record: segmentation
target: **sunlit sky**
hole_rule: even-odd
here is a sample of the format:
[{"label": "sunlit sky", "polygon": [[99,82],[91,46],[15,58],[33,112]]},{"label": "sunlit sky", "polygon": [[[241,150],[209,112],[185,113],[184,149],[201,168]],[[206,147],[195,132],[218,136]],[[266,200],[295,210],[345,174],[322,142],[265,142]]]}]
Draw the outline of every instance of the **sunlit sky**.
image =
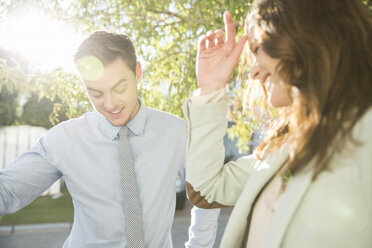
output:
[{"label": "sunlit sky", "polygon": [[27,59],[36,64],[42,69],[49,70],[61,67],[68,71],[73,70],[73,55],[77,47],[83,39],[83,35],[78,33],[72,26],[55,19],[46,16],[36,9],[32,10],[28,9],[18,13],[10,17],[0,24],[0,47],[8,50],[12,50],[17,52]]}]

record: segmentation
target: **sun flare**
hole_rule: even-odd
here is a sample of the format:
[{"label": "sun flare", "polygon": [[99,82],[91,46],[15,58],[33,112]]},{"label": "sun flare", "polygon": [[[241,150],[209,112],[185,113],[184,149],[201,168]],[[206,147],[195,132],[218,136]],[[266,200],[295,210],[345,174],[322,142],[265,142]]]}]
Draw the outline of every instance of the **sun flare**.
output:
[{"label": "sun flare", "polygon": [[31,61],[35,63],[44,69],[52,69],[61,67],[67,70],[73,70],[73,55],[75,50],[82,39],[82,35],[77,32],[70,26],[60,21],[52,19],[34,10],[20,13],[9,18],[4,23],[0,24],[0,47],[17,51],[18,52]]}]

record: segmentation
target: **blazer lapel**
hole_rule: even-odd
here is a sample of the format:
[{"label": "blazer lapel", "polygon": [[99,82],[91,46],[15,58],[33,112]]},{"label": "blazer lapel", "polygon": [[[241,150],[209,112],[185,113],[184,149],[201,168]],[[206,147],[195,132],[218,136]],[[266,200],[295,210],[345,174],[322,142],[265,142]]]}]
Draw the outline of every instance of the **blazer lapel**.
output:
[{"label": "blazer lapel", "polygon": [[229,247],[233,248],[240,247],[243,241],[244,233],[246,229],[247,222],[246,221],[251,209],[252,205],[260,191],[278,170],[287,159],[288,157],[288,146],[284,145],[279,151],[269,155],[266,159],[258,161],[254,166],[256,170],[248,179],[247,183],[239,199],[235,205],[228,222],[221,243],[221,247]]},{"label": "blazer lapel", "polygon": [[285,190],[281,196],[280,196],[276,205],[275,212],[272,217],[271,224],[268,231],[267,236],[266,243],[265,247],[275,248],[280,247],[289,224],[293,216],[308,188],[311,183],[312,176],[313,174],[311,168],[313,168],[312,166],[308,166],[304,171],[300,173],[295,175],[288,184]]}]

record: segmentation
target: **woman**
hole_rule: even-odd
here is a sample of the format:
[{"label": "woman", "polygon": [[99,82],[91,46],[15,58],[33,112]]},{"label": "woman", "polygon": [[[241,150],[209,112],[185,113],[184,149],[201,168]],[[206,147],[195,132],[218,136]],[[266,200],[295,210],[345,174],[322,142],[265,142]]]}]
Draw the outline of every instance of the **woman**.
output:
[{"label": "woman", "polygon": [[[220,247],[372,247],[372,46],[372,16],[360,0],[262,0],[257,2],[247,18],[247,34],[236,44],[234,26],[230,13],[225,13],[226,41],[222,30],[210,31],[200,39],[197,61],[197,76],[199,88],[184,105],[184,113],[189,124],[187,175],[187,185],[189,197],[193,204],[205,208],[235,206],[231,215]],[[270,122],[268,133],[264,142],[256,149],[255,154],[224,164],[223,138],[227,124],[227,105],[224,89],[237,63],[241,52],[247,40],[255,62],[250,69],[251,78],[260,82],[265,94],[270,105],[278,110],[278,118]]]}]

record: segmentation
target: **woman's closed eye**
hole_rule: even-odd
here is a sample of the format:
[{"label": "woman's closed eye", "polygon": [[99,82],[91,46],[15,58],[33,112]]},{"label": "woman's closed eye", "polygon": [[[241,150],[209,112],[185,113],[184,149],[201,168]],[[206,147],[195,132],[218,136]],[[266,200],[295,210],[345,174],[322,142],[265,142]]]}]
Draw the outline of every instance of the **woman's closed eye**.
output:
[{"label": "woman's closed eye", "polygon": [[258,53],[260,46],[253,46],[251,49],[252,53],[255,55]]}]

